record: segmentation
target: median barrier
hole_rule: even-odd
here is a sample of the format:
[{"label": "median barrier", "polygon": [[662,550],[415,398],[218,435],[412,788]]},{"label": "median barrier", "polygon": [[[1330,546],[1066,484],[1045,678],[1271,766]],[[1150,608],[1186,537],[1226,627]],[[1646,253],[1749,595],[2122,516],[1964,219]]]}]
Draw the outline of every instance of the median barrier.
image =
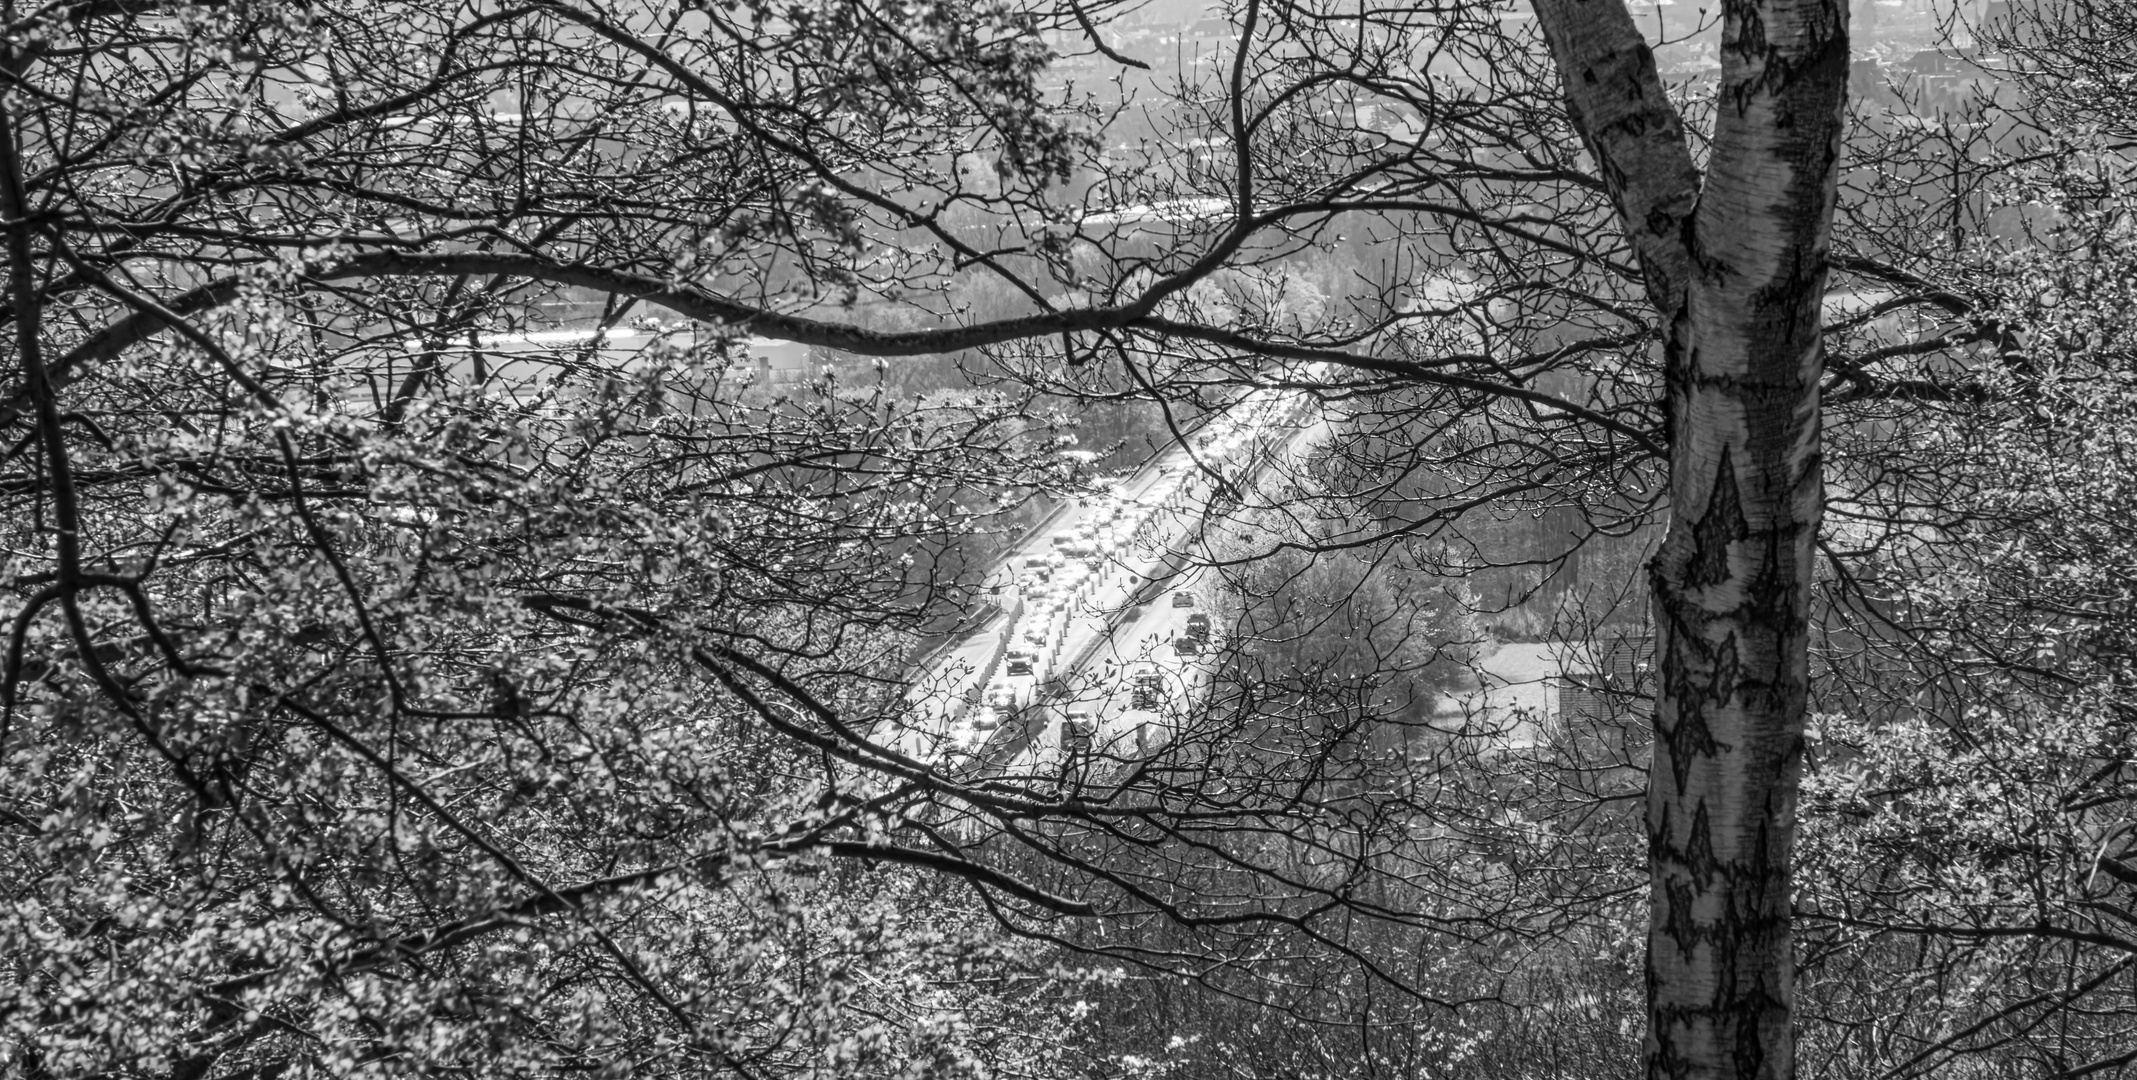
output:
[{"label": "median barrier", "polygon": [[978,677],[968,689],[952,695],[947,712],[947,720],[954,725],[966,712],[978,705],[1009,650],[1017,622],[1023,612],[1024,602],[1020,595],[1008,611],[1003,630],[998,634],[985,663],[978,669]]}]

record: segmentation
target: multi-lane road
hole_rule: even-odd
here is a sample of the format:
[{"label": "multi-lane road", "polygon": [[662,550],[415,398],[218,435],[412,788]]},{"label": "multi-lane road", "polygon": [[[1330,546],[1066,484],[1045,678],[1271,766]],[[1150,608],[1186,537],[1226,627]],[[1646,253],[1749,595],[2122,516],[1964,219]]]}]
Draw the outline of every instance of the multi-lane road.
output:
[{"label": "multi-lane road", "polygon": [[1086,750],[1115,757],[1134,757],[1170,738],[1170,722],[1201,696],[1211,682],[1215,640],[1226,624],[1204,575],[1186,567],[1186,553],[1199,535],[1213,484],[1249,485],[1271,458],[1298,452],[1304,430],[1320,426],[1311,395],[1263,389],[1247,395],[1182,445],[1175,445],[1115,488],[1065,505],[994,567],[986,581],[1001,614],[941,651],[912,682],[907,715],[883,736],[902,751],[925,760],[1012,772],[1049,768],[1067,751]]},{"label": "multi-lane road", "polygon": [[[1187,553],[1200,535],[1213,485],[1249,487],[1272,458],[1298,454],[1324,426],[1311,394],[1263,389],[1248,393],[1182,442],[1169,448],[1111,490],[1068,501],[992,568],[986,580],[995,612],[933,655],[910,684],[904,716],[877,736],[905,753],[930,762],[1011,771],[1051,767],[1067,749],[1131,758],[1169,739],[1172,720],[1189,709],[1212,683],[1214,650],[1227,622],[1206,577],[1190,567]],[[605,360],[628,368],[644,361],[643,347],[663,332],[622,327],[483,336],[488,379],[517,393],[538,387],[556,353],[597,349]],[[443,347],[447,363],[462,380],[473,380],[477,370],[471,349],[458,344]],[[751,339],[746,346],[754,357],[785,346]],[[1317,364],[1304,373],[1317,384],[1326,370]]]}]

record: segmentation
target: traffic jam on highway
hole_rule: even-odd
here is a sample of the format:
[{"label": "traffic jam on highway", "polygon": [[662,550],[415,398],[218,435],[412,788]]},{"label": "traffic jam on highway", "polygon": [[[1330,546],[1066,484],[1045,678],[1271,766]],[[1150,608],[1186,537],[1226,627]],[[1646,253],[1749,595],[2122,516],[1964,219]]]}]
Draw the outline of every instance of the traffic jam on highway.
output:
[{"label": "traffic jam on highway", "polygon": [[995,599],[1007,615],[941,655],[957,669],[932,671],[915,681],[916,719],[934,731],[907,731],[897,742],[924,757],[979,756],[1011,769],[1045,765],[1082,750],[1128,756],[1148,752],[1170,737],[1170,724],[1208,685],[1213,669],[1211,593],[1180,557],[1201,527],[1214,472],[1234,484],[1249,484],[1271,451],[1296,433],[1316,400],[1309,393],[1265,388],[1248,394],[1193,437],[1193,454],[1178,445],[1111,490],[1081,501],[1012,551],[993,577]]}]

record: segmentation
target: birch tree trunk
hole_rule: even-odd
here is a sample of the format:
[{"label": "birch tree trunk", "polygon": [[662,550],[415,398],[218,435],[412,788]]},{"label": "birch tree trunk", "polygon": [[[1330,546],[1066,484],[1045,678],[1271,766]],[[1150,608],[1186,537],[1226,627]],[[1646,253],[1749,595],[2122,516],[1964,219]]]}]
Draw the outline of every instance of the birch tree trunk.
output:
[{"label": "birch tree trunk", "polygon": [[1723,4],[1722,72],[1712,153],[1703,179],[1694,168],[1649,51],[1621,0],[1536,0],[1575,119],[1611,190],[1645,272],[1649,295],[1668,327],[1665,354],[1672,502],[1669,534],[1651,572],[1661,668],[1648,803],[1651,885],[1645,1075],[1680,1080],[1780,1080],[1793,1076],[1790,869],[1808,685],[1808,600],[1822,492],[1818,442],[1821,318],[1848,63],[1845,7],[1833,0],[1729,0]]}]

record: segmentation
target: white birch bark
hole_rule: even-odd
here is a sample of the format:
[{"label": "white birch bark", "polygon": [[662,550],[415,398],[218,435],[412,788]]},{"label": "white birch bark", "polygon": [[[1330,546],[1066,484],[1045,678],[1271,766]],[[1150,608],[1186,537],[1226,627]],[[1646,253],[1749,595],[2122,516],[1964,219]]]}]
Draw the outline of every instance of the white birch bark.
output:
[{"label": "white birch bark", "polygon": [[1793,1076],[1790,872],[1808,685],[1808,602],[1821,502],[1818,387],[1823,360],[1820,326],[1848,64],[1845,6],[1832,0],[1729,0],[1723,4],[1722,77],[1713,152],[1692,209],[1682,214],[1692,174],[1674,113],[1665,122],[1661,84],[1622,0],[1536,0],[1575,117],[1612,191],[1665,325],[1671,492],[1670,531],[1652,572],[1661,671],[1648,802],[1651,885],[1645,1074],[1672,1080],[1784,1080]]}]

